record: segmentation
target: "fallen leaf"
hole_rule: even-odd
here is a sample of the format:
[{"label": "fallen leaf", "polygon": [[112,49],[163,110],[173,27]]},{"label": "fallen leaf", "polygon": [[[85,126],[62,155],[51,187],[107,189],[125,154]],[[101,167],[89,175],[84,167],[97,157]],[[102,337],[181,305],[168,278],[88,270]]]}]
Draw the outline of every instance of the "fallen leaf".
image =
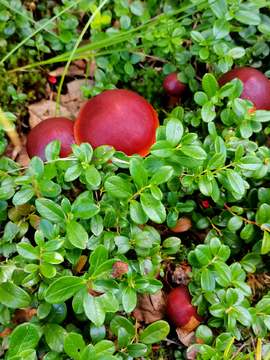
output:
[{"label": "fallen leaf", "polygon": [[112,276],[113,278],[117,278],[126,273],[128,270],[129,269],[128,264],[123,261],[117,261],[111,266],[113,267],[113,271]]},{"label": "fallen leaf", "polygon": [[159,290],[154,296],[148,293],[144,294],[137,294],[137,303],[136,307],[133,312],[133,316],[139,321],[148,324],[164,318],[166,315],[166,303],[168,294],[162,290]]},{"label": "fallen leaf", "polygon": [[78,59],[74,61],[73,60],[73,64],[74,64],[78,67],[82,69],[86,69],[87,65],[87,62],[83,59]]},{"label": "fallen leaf", "polygon": [[[86,70],[74,64],[71,64],[68,68],[68,69],[65,76],[73,77],[78,76],[84,76]],[[65,68],[66,67],[60,67],[56,69],[48,73],[52,77],[60,77],[63,75]]]},{"label": "fallen leaf", "polygon": [[81,271],[85,264],[87,260],[87,256],[86,255],[82,255],[76,263],[72,265],[72,270],[74,274],[75,275]]},{"label": "fallen leaf", "polygon": [[182,285],[186,285],[190,282],[190,278],[189,275],[192,270],[193,269],[189,266],[188,266],[184,268],[181,265],[179,266],[173,270],[171,270],[170,275],[172,283],[175,284],[182,286]]},{"label": "fallen leaf", "polygon": [[88,284],[88,293],[94,297],[98,297],[104,294],[110,290],[104,291],[99,291],[95,290],[90,287],[90,284]]},{"label": "fallen leaf", "polygon": [[2,156],[5,156],[17,162],[23,167],[28,166],[30,159],[27,154],[26,147],[27,136],[21,133],[20,138],[21,146],[15,146],[15,148],[13,144],[10,140]]},{"label": "fallen leaf", "polygon": [[191,227],[191,221],[188,219],[184,218],[180,218],[179,220],[178,218],[176,225],[172,228],[170,229],[171,231],[179,233],[188,231]]},{"label": "fallen leaf", "polygon": [[195,337],[195,332],[193,331],[189,333],[188,334],[184,332],[179,328],[176,329],[177,335],[179,339],[184,345],[188,347],[196,343],[197,343],[196,336]]},{"label": "fallen leaf", "polygon": [[16,325],[11,329],[6,328],[3,332],[0,333],[0,337],[3,338],[4,338],[12,333],[16,327],[23,323],[30,322],[31,318],[37,314],[37,310],[36,309],[32,309],[29,307],[25,308],[27,309],[19,309],[15,311],[15,315],[12,320],[12,322]]},{"label": "fallen leaf", "polygon": [[[29,120],[29,124],[31,129],[33,128],[42,121],[49,118],[55,117],[55,114],[56,102],[51,100],[46,100],[44,99],[40,101],[40,102],[32,104],[28,106],[30,116]],[[65,107],[61,105],[59,110],[58,108],[57,116],[72,119],[73,117],[69,110]]]}]

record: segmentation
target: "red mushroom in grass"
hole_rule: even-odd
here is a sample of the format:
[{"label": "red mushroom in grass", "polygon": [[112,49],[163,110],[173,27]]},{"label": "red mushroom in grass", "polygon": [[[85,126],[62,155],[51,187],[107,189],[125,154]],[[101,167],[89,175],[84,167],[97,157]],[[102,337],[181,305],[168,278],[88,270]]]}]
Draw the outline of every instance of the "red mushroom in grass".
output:
[{"label": "red mushroom in grass", "polygon": [[168,298],[166,307],[167,313],[170,319],[175,325],[188,333],[198,326],[202,320],[202,316],[197,314],[197,307],[192,306],[191,303],[192,297],[189,291],[187,286],[179,286],[172,290]]},{"label": "red mushroom in grass", "polygon": [[223,75],[218,81],[219,87],[221,87],[235,78],[237,78],[242,81],[244,86],[240,98],[250,100],[254,105],[254,110],[270,110],[270,83],[267,77],[257,69],[246,67],[240,67],[232,69]]},{"label": "red mushroom in grass", "polygon": [[156,113],[152,106],[143,98],[137,94],[127,90],[117,89],[103,92],[87,101],[83,106],[79,113],[74,126],[74,132],[76,143],[88,142],[94,149],[102,145],[108,145],[114,147],[116,151],[121,151],[129,156],[133,154],[138,154],[145,157],[149,152],[150,147],[155,143],[155,131],[159,125],[159,121]]},{"label": "red mushroom in grass", "polygon": [[27,140],[26,146],[29,157],[39,156],[43,161],[46,161],[45,154],[44,152],[47,145],[51,142],[56,140],[60,141],[61,145],[60,158],[66,157],[72,153],[71,146],[73,144],[75,144],[74,133],[73,134],[74,123],[72,120],[65,118],[58,117],[60,118],[50,118],[43,121],[33,128],[29,134]]},{"label": "red mushroom in grass", "polygon": [[173,107],[176,106],[180,99],[180,98],[186,90],[187,88],[187,84],[180,83],[177,77],[178,73],[171,73],[164,78],[163,83],[163,89],[166,94],[170,97],[169,103],[169,107]]}]

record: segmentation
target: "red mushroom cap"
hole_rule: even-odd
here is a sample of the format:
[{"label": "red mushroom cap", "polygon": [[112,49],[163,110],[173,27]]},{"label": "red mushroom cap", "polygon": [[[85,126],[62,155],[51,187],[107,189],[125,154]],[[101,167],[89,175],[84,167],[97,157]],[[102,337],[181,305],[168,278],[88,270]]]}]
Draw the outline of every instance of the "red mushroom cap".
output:
[{"label": "red mushroom cap", "polygon": [[128,90],[119,89],[106,91],[88,100],[83,106],[79,113],[74,126],[74,132],[76,143],[88,142],[94,149],[102,145],[108,145],[114,147],[116,151],[121,151],[129,156],[135,153],[144,156],[148,154],[150,148],[155,142],[155,131],[159,125],[159,121],[156,113],[152,106],[143,98],[137,94]]},{"label": "red mushroom cap", "polygon": [[233,69],[222,75],[218,81],[219,87],[221,87],[235,78],[240,79],[244,85],[242,93],[239,98],[250,100],[255,106],[257,110],[270,110],[270,83],[267,77],[257,69],[246,67],[239,67]]},{"label": "red mushroom cap", "polygon": [[187,88],[187,84],[180,83],[177,78],[178,73],[171,73],[164,78],[163,83],[163,89],[166,94],[173,97],[178,97],[182,95],[186,90]]},{"label": "red mushroom cap", "polygon": [[179,286],[172,290],[168,298],[166,307],[168,316],[171,320],[176,326],[181,328],[188,324],[192,316],[200,322],[202,321],[202,316],[197,314],[197,307],[193,307],[191,304],[192,297],[189,291],[187,286]]},{"label": "red mushroom cap", "polygon": [[51,142],[56,140],[60,141],[61,145],[60,158],[66,157],[72,153],[71,145],[75,143],[74,135],[73,131],[74,123],[71,119],[64,118],[58,117],[60,118],[50,118],[43,121],[33,128],[29,134],[27,140],[26,146],[29,157],[39,156],[43,161],[47,161],[46,160],[44,151],[46,146]]}]

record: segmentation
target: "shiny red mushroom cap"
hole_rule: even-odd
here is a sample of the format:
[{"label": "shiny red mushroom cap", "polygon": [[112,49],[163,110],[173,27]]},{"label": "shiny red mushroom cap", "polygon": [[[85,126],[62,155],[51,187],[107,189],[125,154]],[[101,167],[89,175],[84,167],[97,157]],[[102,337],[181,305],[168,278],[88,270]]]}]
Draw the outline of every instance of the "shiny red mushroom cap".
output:
[{"label": "shiny red mushroom cap", "polygon": [[185,92],[187,88],[187,84],[184,84],[178,81],[177,77],[178,73],[171,73],[164,78],[163,83],[163,89],[166,94],[173,97],[179,97]]},{"label": "shiny red mushroom cap", "polygon": [[222,75],[218,81],[219,87],[221,87],[235,78],[237,78],[242,81],[244,85],[242,93],[239,98],[250,100],[255,106],[256,110],[270,110],[270,83],[267,77],[257,69],[246,67],[239,67],[233,69]]},{"label": "shiny red mushroom cap", "polygon": [[167,300],[166,310],[168,315],[170,319],[176,326],[181,328],[192,322],[192,317],[196,319],[195,325],[189,324],[194,326],[190,331],[194,329],[202,320],[202,316],[197,314],[197,307],[192,306],[191,303],[192,297],[189,291],[187,286],[178,286],[170,292],[169,296]]},{"label": "shiny red mushroom cap", "polygon": [[143,98],[137,94],[128,90],[118,89],[103,92],[95,97],[88,100],[83,106],[79,113],[74,126],[74,132],[76,143],[88,142],[94,149],[102,145],[108,145],[114,147],[116,151],[121,151],[128,155],[137,154],[144,156],[148,154],[150,148],[155,142],[155,131],[159,125],[159,121],[156,113],[152,106]]},{"label": "shiny red mushroom cap", "polygon": [[46,146],[51,142],[56,140],[60,141],[61,145],[60,158],[66,157],[72,153],[71,146],[73,144],[75,144],[74,133],[73,134],[74,123],[72,120],[65,118],[58,117],[60,118],[50,118],[43,121],[34,127],[30,132],[28,136],[26,146],[29,157],[39,156],[43,161],[46,161],[45,155],[44,151]]}]

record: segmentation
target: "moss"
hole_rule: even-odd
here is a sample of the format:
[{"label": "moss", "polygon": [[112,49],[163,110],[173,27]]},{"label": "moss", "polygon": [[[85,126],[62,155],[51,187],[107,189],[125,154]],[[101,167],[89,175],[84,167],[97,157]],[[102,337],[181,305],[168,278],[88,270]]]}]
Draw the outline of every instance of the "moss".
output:
[{"label": "moss", "polygon": [[138,75],[136,79],[131,82],[129,86],[124,86],[124,87],[137,93],[146,99],[155,109],[159,109],[165,105],[166,98],[164,95],[162,84],[164,78],[164,74],[155,70],[151,67],[140,70]]}]

